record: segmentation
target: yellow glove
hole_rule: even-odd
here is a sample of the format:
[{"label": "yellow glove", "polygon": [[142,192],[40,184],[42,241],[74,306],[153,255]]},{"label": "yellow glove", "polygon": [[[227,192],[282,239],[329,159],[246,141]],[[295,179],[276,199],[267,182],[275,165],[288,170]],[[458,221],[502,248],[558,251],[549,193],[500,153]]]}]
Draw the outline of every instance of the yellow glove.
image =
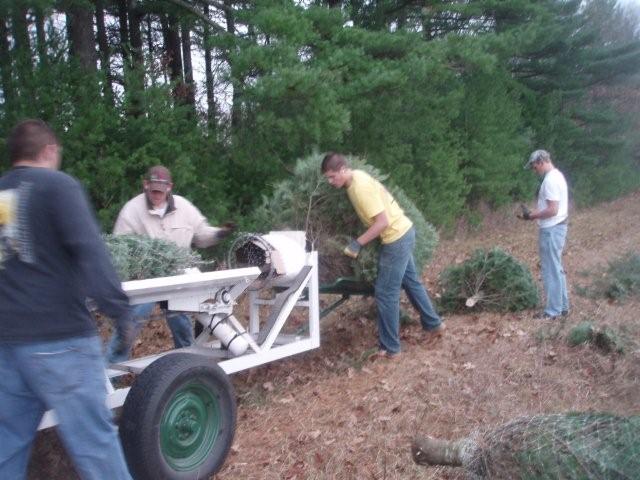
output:
[{"label": "yellow glove", "polygon": [[359,254],[362,247],[355,239],[350,242],[350,244],[344,249],[343,253],[348,256],[352,258],[357,258]]}]

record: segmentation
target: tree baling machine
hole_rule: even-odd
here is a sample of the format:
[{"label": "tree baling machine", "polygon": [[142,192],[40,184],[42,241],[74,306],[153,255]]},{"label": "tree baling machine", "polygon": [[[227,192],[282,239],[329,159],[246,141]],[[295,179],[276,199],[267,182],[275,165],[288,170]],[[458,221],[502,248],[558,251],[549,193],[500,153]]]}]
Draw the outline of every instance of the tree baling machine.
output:
[{"label": "tree baling machine", "polygon": [[[132,304],[167,301],[169,310],[191,313],[200,327],[194,346],[178,350],[172,350],[111,365],[107,368],[108,406],[113,409],[120,408],[120,434],[131,473],[137,480],[208,479],[222,466],[233,441],[236,421],[236,398],[227,375],[320,347],[319,317],[318,252],[307,250],[304,232],[272,232],[265,235],[247,235],[237,239],[230,252],[230,269],[210,272],[192,272],[181,275],[124,282],[123,287]],[[136,376],[129,388],[112,388],[113,380],[128,374]],[[48,411],[43,418],[40,429],[56,425],[55,411]]]}]

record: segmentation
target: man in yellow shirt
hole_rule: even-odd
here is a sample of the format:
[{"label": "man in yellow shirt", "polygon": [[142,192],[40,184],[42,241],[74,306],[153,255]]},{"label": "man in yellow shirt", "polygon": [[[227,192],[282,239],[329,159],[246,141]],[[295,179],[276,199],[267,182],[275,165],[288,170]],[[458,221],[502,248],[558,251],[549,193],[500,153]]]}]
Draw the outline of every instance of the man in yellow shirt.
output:
[{"label": "man in yellow shirt", "polygon": [[322,161],[321,170],[328,182],[335,188],[345,188],[348,196],[358,216],[367,230],[345,248],[345,254],[356,259],[362,247],[379,237],[381,244],[378,261],[378,270],[375,286],[375,297],[378,313],[378,329],[380,354],[391,358],[400,352],[399,325],[400,301],[400,292],[403,287],[412,305],[419,311],[422,327],[432,335],[441,335],[444,325],[432,305],[415,265],[413,254],[415,243],[415,228],[393,197],[382,184],[365,172],[349,168],[346,160],[341,154],[331,152],[327,154]]}]

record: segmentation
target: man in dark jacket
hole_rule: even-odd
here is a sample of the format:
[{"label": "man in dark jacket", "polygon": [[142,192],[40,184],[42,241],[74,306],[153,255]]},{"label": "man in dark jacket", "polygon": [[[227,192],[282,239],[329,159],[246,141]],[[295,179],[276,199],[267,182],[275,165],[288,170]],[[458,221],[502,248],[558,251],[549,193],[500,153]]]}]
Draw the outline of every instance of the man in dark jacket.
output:
[{"label": "man in dark jacket", "polygon": [[92,298],[103,312],[114,320],[118,329],[126,334],[131,324],[131,315],[127,297],[122,290],[84,191],[78,181],[58,171],[61,161],[61,147],[55,133],[41,120],[26,120],[17,125],[7,137],[7,147],[12,168],[0,178],[0,439],[0,479],[25,479],[31,445],[44,412],[53,408],[58,422],[58,432],[82,479],[131,479],[110,411],[106,405],[106,379],[100,341],[95,324],[86,305],[87,298]]}]

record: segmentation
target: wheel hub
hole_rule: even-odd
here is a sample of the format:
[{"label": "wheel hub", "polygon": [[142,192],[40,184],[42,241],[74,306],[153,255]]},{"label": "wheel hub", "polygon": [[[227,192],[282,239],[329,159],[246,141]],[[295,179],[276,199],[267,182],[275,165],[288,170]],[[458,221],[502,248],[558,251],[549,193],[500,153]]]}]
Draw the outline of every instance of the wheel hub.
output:
[{"label": "wheel hub", "polygon": [[220,408],[217,399],[212,392],[206,385],[193,383],[185,386],[177,391],[169,401],[162,417],[160,427],[160,440],[162,454],[169,465],[176,470],[187,471],[197,468],[207,457],[214,445],[219,433],[220,425]]}]

